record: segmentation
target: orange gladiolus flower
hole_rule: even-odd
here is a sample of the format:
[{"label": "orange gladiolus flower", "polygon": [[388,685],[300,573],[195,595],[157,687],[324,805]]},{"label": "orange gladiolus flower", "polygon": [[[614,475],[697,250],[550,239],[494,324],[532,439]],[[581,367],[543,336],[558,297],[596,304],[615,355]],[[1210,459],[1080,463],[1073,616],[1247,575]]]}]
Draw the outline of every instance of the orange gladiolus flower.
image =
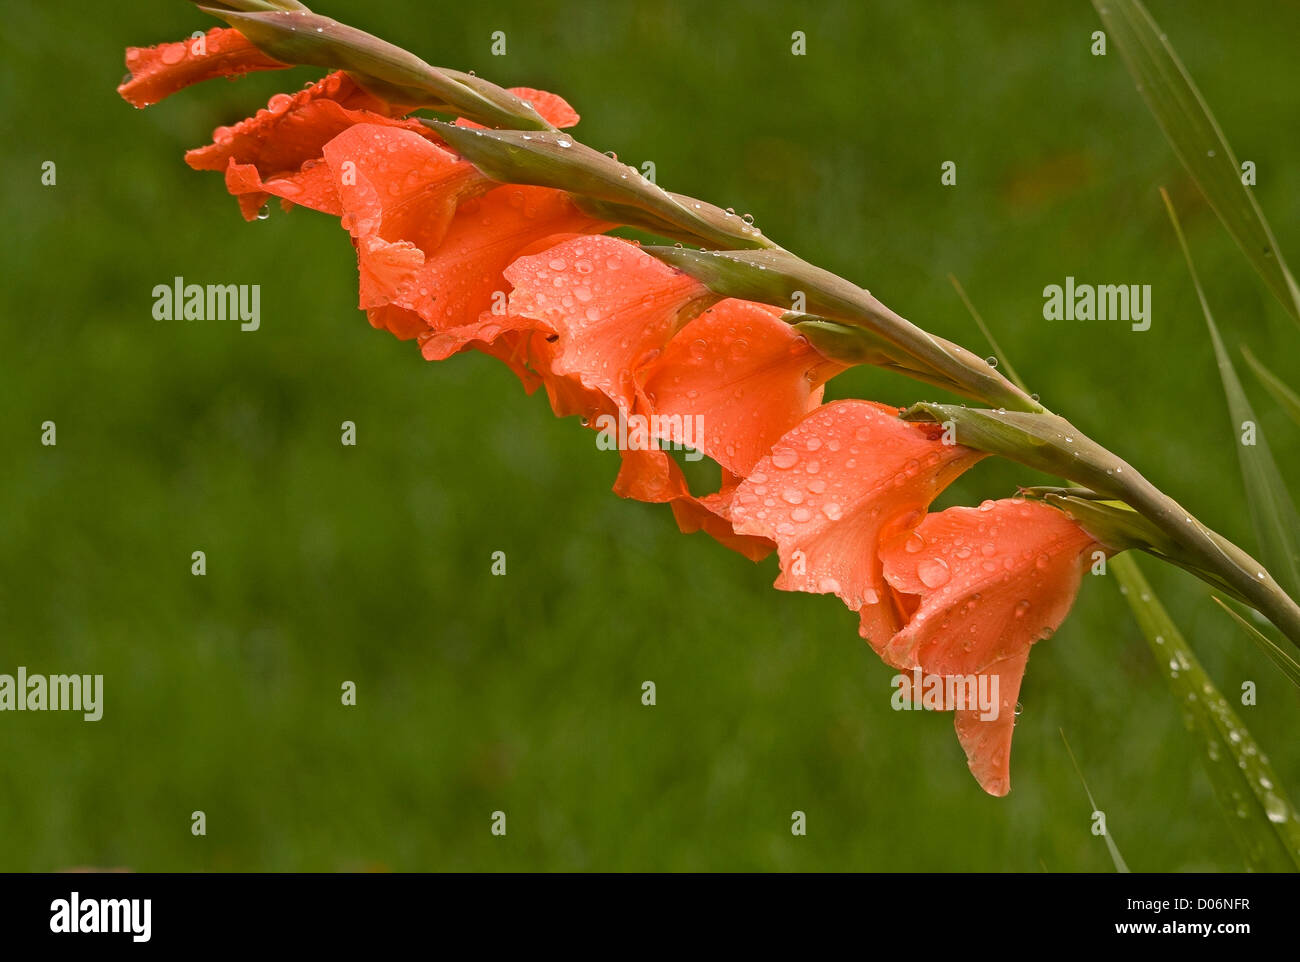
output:
[{"label": "orange gladiolus flower", "polygon": [[324,155],[338,185],[343,224],[354,236],[361,278],[361,304],[373,324],[406,339],[462,326],[492,309],[494,294],[503,299],[509,286],[502,273],[522,253],[558,235],[603,230],[611,226],[579,212],[564,192],[537,187],[495,186],[468,163],[414,131],[360,123],[325,144]]},{"label": "orange gladiolus flower", "polygon": [[985,455],[962,446],[943,443],[939,425],[911,424],[898,419],[899,409],[867,401],[843,400],[822,406],[783,436],[737,489],[729,511],[737,532],[770,538],[777,543],[782,572],[774,584],[778,589],[835,594],[861,616],[863,634],[876,640],[891,637],[902,626],[902,613],[887,590],[878,547],[884,537],[918,522],[930,503],[950,482]]},{"label": "orange gladiolus flower", "polygon": [[508,305],[510,317],[528,318],[554,335],[547,366],[552,377],[573,377],[583,388],[603,395],[626,413],[633,409],[635,394],[634,374],[660,352],[684,321],[714,298],[700,282],[639,251],[634,244],[614,237],[573,238],[536,254],[518,259],[504,273],[513,286]]},{"label": "orange gladiolus flower", "polygon": [[150,106],[183,88],[202,81],[219,77],[234,77],[255,71],[286,69],[291,66],[268,57],[236,30],[229,28],[213,28],[203,36],[146,48],[128,47],[125,58],[130,75],[118,88],[118,93],[136,107]]},{"label": "orange gladiolus flower", "polygon": [[[748,475],[779,438],[821,404],[824,383],[847,366],[824,358],[793,328],[779,319],[783,312],[777,307],[727,298],[710,307],[686,325],[641,376],[641,392],[649,409],[676,424],[693,414],[703,417],[704,437],[697,439],[697,446],[731,473]],[[681,441],[680,435],[669,434],[664,440]]]},{"label": "orange gladiolus flower", "polygon": [[998,716],[984,721],[977,710],[957,710],[954,724],[973,774],[988,793],[1003,796],[1009,789],[1009,762],[1017,699],[1030,647],[1055,632],[1073,603],[1095,541],[1064,513],[1045,504],[1017,499],[984,502],[979,508],[957,507],[929,515],[912,531],[898,532],[881,547],[880,555],[889,589],[901,597],[901,608],[910,612],[901,630],[889,640],[872,639],[872,644],[887,663],[904,670],[919,668],[928,675],[998,677]]}]

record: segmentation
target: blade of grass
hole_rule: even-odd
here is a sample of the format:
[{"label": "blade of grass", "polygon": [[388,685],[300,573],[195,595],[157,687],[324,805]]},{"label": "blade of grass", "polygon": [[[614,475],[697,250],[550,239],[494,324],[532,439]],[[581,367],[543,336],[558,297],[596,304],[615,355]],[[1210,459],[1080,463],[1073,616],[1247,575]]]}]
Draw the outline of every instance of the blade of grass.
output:
[{"label": "blade of grass", "polygon": [[1228,613],[1257,645],[1296,687],[1300,689],[1300,665],[1283,649],[1278,646],[1262,632],[1243,617],[1236,611],[1218,597],[1213,597],[1214,601]]},{"label": "blade of grass", "polygon": [[[1103,837],[1115,869],[1117,873],[1127,874],[1131,872],[1111,836],[1109,825],[1107,821]],[[1092,812],[1099,812],[1098,807],[1062,728],[1060,733],[1073,766],[1082,784]]]},{"label": "blade of grass", "polygon": [[1092,0],[1111,40],[1116,44],[1142,95],[1175,152],[1211,206],[1263,280],[1293,318],[1300,322],[1300,288],[1289,270],[1268,223],[1251,190],[1243,181],[1243,172],[1213,114],[1162,31],[1139,0]]},{"label": "blade of grass", "polygon": [[959,280],[950,272],[947,277],[996,355],[1001,358],[1004,365],[1004,371],[1009,380],[1023,391],[1028,391],[1006,354],[1002,350],[991,332],[967,295]]},{"label": "blade of grass", "polygon": [[1244,346],[1240,349],[1247,362],[1263,385],[1282,409],[1295,423],[1300,424],[1300,397],[1283,381],[1260,362],[1248,348]]},{"label": "blade of grass", "polygon": [[1227,352],[1200,282],[1180,223],[1167,192],[1161,187],[1161,194],[1184,256],[1209,330],[1235,431],[1244,430],[1247,422],[1255,425],[1254,445],[1236,444],[1247,495],[1247,503],[1263,561],[1283,588],[1294,596],[1300,586],[1300,546],[1296,543],[1300,529],[1300,518]]},{"label": "blade of grass", "polygon": [[1194,737],[1200,738],[1205,749],[1202,756],[1216,794],[1250,869],[1261,871],[1300,871],[1300,817],[1277,783],[1276,775],[1251,735],[1213,683],[1145,579],[1131,553],[1112,557],[1109,566],[1138,622],[1157,663],[1183,711],[1185,724]]}]

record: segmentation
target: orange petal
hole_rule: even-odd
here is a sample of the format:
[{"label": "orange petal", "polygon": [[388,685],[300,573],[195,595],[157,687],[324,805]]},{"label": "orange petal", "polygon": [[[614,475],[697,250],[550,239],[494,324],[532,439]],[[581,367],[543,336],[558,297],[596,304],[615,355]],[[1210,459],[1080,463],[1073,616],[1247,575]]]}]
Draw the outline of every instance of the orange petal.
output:
[{"label": "orange petal", "polygon": [[459,201],[466,192],[489,183],[471,164],[412,130],[366,122],[347,128],[324,145],[323,155],[339,184],[339,194],[351,222],[346,226],[355,237],[375,236],[391,242],[406,241],[424,251],[438,247]]},{"label": "orange petal", "polygon": [[229,28],[213,28],[202,37],[145,48],[129,47],[126,52],[126,64],[132,75],[118,87],[118,93],[137,108],[149,106],[194,83],[218,77],[234,77],[255,71],[286,69],[291,66],[268,57],[236,30]]},{"label": "orange petal", "polygon": [[954,727],[967,758],[969,768],[983,790],[996,797],[1005,796],[1010,790],[1010,753],[1020,688],[1029,652],[1027,648],[987,667],[982,674],[998,678],[998,710],[996,719],[983,719],[980,711],[969,709],[954,712]]},{"label": "orange petal", "polygon": [[1072,605],[1093,539],[1063,512],[1041,503],[1017,498],[984,502],[979,508],[957,507],[929,515],[911,532],[899,532],[880,546],[888,583],[901,594],[918,596],[919,603],[905,628],[879,650],[889,664],[906,669],[918,666],[932,674],[974,674],[1053,633]]},{"label": "orange petal", "polygon": [[[669,503],[681,498],[690,498],[690,492],[680,468],[670,456],[658,448],[644,450],[636,449],[622,451],[620,471],[613,489],[618,496],[650,503]],[[603,429],[603,424],[592,423],[598,430]]]},{"label": "orange petal", "polygon": [[254,220],[269,197],[278,197],[286,209],[295,205],[301,206],[334,216],[340,216],[342,211],[335,180],[327,165],[318,160],[307,160],[298,172],[279,176],[269,181],[263,181],[255,165],[237,163],[232,157],[225,173],[227,190],[236,197],[245,220]]},{"label": "orange petal", "polygon": [[[442,360],[470,346],[487,351],[496,339],[509,339],[514,346],[509,354],[538,374],[551,375],[550,364],[555,350],[545,338],[531,338],[530,331],[540,331],[553,342],[559,338],[554,332],[533,318],[507,312],[503,299],[498,299],[491,311],[482,312],[475,321],[435,331],[426,328],[420,344],[427,360]],[[547,249],[566,240],[587,235],[562,233],[548,236],[539,241],[524,246],[516,256],[525,256]],[[557,407],[555,413],[561,417],[580,412],[575,409],[562,411]],[[536,386],[534,377],[523,378],[530,391]],[[604,411],[609,405],[598,403],[597,408]],[[556,377],[554,381],[566,380]]]},{"label": "orange petal", "polygon": [[[536,321],[521,316],[501,315],[489,311],[481,313],[477,321],[435,332],[428,330],[421,344],[423,356],[428,360],[443,360],[471,345],[483,349],[510,334],[530,333],[537,328]],[[521,348],[520,361],[525,363],[529,360],[527,343],[510,339]]]},{"label": "orange petal", "polygon": [[729,510],[739,479],[723,470],[721,490],[699,498],[691,494],[680,468],[672,457],[658,448],[647,450],[631,450],[622,452],[622,465],[613,490],[618,496],[653,503],[669,503],[680,531],[687,534],[703,531],[725,546],[754,561],[762,560],[775,548],[774,544],[766,538],[737,534],[729,517]]},{"label": "orange petal", "polygon": [[529,367],[542,378],[554,414],[558,417],[580,416],[589,425],[594,426],[596,419],[603,414],[616,416],[618,409],[615,403],[602,392],[585,387],[577,378],[557,375],[552,368],[557,355],[558,335],[529,318],[521,318],[523,322],[533,324],[536,328],[530,335],[528,355]]},{"label": "orange petal", "polygon": [[730,514],[732,501],[741,479],[731,475],[724,468],[722,485],[719,492],[698,498],[691,496],[672,501],[672,509],[680,530],[684,533],[703,531],[725,546],[756,562],[766,558],[777,546],[768,538],[737,534]]},{"label": "orange petal", "polygon": [[[512,87],[509,91],[532,106],[541,117],[557,128],[567,128],[576,125],[581,118],[563,97],[549,92],[527,87]],[[464,118],[459,118],[454,122],[459,126],[474,129],[487,129],[482,125]]]},{"label": "orange petal", "polygon": [[[186,152],[186,162],[195,169],[227,172],[228,187],[239,196],[245,216],[250,219],[272,193],[292,203],[335,214],[340,210],[335,181],[319,168],[325,145],[355,124],[366,123],[402,128],[433,138],[433,133],[416,121],[398,119],[389,115],[395,109],[362,90],[346,74],[335,72],[295,94],[277,94],[271,98],[266,109],[232,127],[217,128],[211,145]],[[232,178],[231,167],[239,168]]]},{"label": "orange petal", "polygon": [[662,437],[679,443],[686,439],[671,426],[682,424],[681,418],[700,416],[704,435],[693,440],[697,447],[733,473],[747,475],[779,439],[821,402],[822,383],[845,367],[827,360],[781,319],[781,308],[728,298],[705,310],[677,333],[643,375],[643,392],[651,412],[665,417],[679,416]]},{"label": "orange petal", "polygon": [[966,448],[942,443],[939,426],[901,422],[896,408],[865,401],[847,400],[825,404],[784,435],[738,488],[730,508],[736,531],[775,540],[783,570],[774,585],[779,589],[835,594],[861,613],[864,631],[872,638],[891,636],[901,622],[887,593],[877,548],[881,537],[897,527],[914,522],[943,488],[984,455]]},{"label": "orange petal", "polygon": [[558,334],[551,369],[555,376],[576,378],[584,387],[604,394],[628,412],[635,401],[635,372],[665,346],[689,305],[708,294],[701,283],[645,253],[628,241],[602,236],[572,239],[533,256],[519,258],[504,274],[514,288],[509,299],[509,312],[532,318]]},{"label": "orange petal", "polygon": [[543,118],[557,128],[568,128],[576,125],[581,117],[564,98],[551,92],[525,87],[512,87],[509,91],[531,105]]},{"label": "orange petal", "polygon": [[1053,633],[1071,608],[1095,541],[1065,514],[1041,503],[1018,498],[985,502],[979,508],[959,507],[928,515],[912,532],[897,532],[881,545],[886,580],[902,596],[914,596],[917,603],[906,625],[887,644],[874,644],[886,663],[905,669],[916,667],[933,676],[997,674],[1002,709],[995,720],[981,720],[976,712],[959,712],[955,723],[972,771],[990,794],[1005,794],[1009,787],[1009,759],[1015,704],[1030,646]]},{"label": "orange petal", "polygon": [[[335,178],[344,225],[357,243],[360,277],[360,305],[363,309],[380,308],[418,294],[418,285],[426,260],[425,252],[438,249],[461,200],[472,192],[486,190],[489,182],[472,166],[414,131],[367,123],[349,127],[328,142],[323,149],[325,159]],[[398,335],[414,336],[427,325],[406,325]]]},{"label": "orange petal", "polygon": [[[587,234],[612,227],[579,211],[565,192],[543,187],[507,185],[461,202],[435,250],[423,250],[424,262],[412,280],[405,283],[393,306],[422,318],[426,336],[473,323],[497,303],[504,303],[510,286],[503,272],[526,250],[550,246],[557,235]],[[371,324],[380,325],[372,311]]]}]

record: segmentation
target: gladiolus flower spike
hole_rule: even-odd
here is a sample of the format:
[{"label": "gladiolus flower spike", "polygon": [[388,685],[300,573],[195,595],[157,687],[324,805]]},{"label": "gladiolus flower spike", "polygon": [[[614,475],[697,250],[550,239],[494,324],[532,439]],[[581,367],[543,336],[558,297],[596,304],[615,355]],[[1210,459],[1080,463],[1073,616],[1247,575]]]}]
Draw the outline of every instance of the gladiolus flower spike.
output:
[{"label": "gladiolus flower spike", "polygon": [[[338,217],[358,254],[360,305],[374,326],[415,342],[429,361],[474,349],[506,362],[530,392],[543,387],[556,416],[576,415],[622,458],[614,490],[624,497],[669,505],[682,531],[701,531],[754,560],[776,551],[779,589],[835,595],[859,615],[861,634],[925,706],[954,712],[956,733],[982,789],[1005,795],[1017,699],[1031,646],[1052,634],[1068,613],[1091,558],[1136,546],[1176,562],[1253,603],[1293,637],[1300,637],[1298,610],[1256,563],[1151,487],[1140,475],[1023,393],[976,355],[918,328],[860,288],[783,251],[746,218],[651,184],[639,172],[580,144],[566,131],[579,117],[561,96],[529,88],[502,89],[477,77],[431,66],[403,49],[309,11],[295,0],[233,0],[203,8],[230,24],[189,40],[129,51],[121,96],[141,108],[201,80],[306,64],[333,71],[303,90],[273,97],[267,107],[185,156],[193,168],[220,172],[248,220],[271,198]],[[1036,500],[1016,497],[930,513],[931,502],[963,471],[989,455],[1003,456],[1089,485]],[[907,410],[862,400],[823,401],[824,384],[848,366],[878,364],[990,405],[989,411],[922,404]],[[715,460],[723,478],[717,492],[693,492],[670,447]],[[635,226],[679,242],[676,247],[647,248],[606,234],[617,226]],[[1104,496],[1125,509],[1102,513],[1081,508]],[[449,122],[413,116],[420,107],[448,115]],[[977,689],[994,695],[977,703],[960,695]],[[803,292],[800,312],[789,311],[793,291]],[[925,688],[958,695],[932,702]]]}]

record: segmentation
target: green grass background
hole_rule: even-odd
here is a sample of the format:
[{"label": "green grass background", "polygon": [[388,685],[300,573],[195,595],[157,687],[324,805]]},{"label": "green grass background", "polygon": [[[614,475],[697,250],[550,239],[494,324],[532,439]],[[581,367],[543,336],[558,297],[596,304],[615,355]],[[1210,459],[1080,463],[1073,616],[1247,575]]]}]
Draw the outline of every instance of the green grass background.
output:
[{"label": "green grass background", "polygon": [[[337,221],[300,209],[246,225],[218,176],[188,170],[181,152],[315,74],[305,70],[208,83],[139,113],[116,97],[124,46],[177,39],[212,22],[183,2],[9,5],[0,37],[6,237],[0,300],[0,671],[104,673],[103,721],[60,713],[0,714],[0,869],[47,870],[83,865],[153,870],[1110,870],[1058,731],[1064,728],[1126,861],[1136,870],[1237,870],[1243,865],[1177,709],[1111,579],[1088,577],[1068,623],[1030,659],[1007,799],[985,797],[967,771],[947,715],[892,712],[888,670],[857,637],[855,617],[832,598],[774,592],[775,561],[755,566],[700,535],[680,536],[667,509],[619,500],[609,491],[618,461],[484,356],[426,364],[413,347],[372,330],[356,307],[356,259]],[[944,276],[958,275],[1032,389],[1230,537],[1254,547],[1213,353],[1156,187],[1170,187],[1224,333],[1300,382],[1295,332],[1194,190],[1138,96],[1117,52],[1088,54],[1097,19],[1089,3],[597,3],[322,3],[318,9],[393,40],[434,62],[563,93],[583,114],[579,137],[632,163],[655,160],[660,184],[748,212],[780,243],[861,283],[922,326],[981,351],[986,348]],[[1295,6],[1153,0],[1152,8],[1212,105],[1238,155],[1259,165],[1258,196],[1285,250],[1300,258]],[[1240,710],[1294,797],[1300,793],[1297,695],[1190,577],[1147,563],[1143,566],[1228,698],[1253,679],[1260,704]],[[1153,328],[1139,335],[1120,322],[1044,322],[1041,288],[1070,274],[1082,282],[1152,284]],[[151,289],[179,274],[191,282],[262,284],[262,330],[248,335],[229,322],[154,322]],[[829,393],[907,404],[934,391],[871,369],[837,379]],[[1030,474],[987,461],[947,492],[944,505],[1007,495]],[[1249,383],[1285,475],[1300,469],[1295,430]],[[507,551],[508,576],[489,576],[491,551]],[[958,187],[939,186],[942,161],[957,161]],[[508,56],[489,56],[491,31],[507,32]],[[57,421],[58,447],[39,445],[42,421]],[[490,812],[507,811],[508,836],[490,835]],[[791,811],[807,812],[808,836],[791,837]],[[357,447],[339,445],[342,420],[357,423]],[[807,32],[807,56],[790,56],[791,31]],[[207,552],[208,576],[190,576],[193,550]],[[344,679],[358,684],[356,708],[339,704]],[[190,835],[193,810],[207,813],[207,837]],[[658,706],[639,703],[645,679],[657,682]],[[57,187],[39,184],[45,160],[57,163]]]}]

